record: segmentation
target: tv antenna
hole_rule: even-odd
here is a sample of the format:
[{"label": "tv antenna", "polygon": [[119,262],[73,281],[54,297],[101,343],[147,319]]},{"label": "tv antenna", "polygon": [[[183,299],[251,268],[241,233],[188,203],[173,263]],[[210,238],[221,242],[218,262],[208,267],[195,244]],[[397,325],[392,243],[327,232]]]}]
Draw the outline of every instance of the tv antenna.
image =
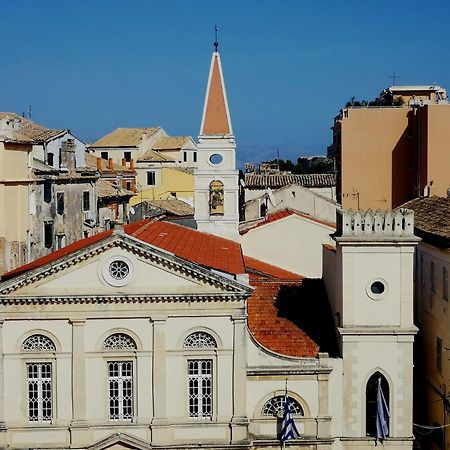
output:
[{"label": "tv antenna", "polygon": [[392,79],[392,85],[395,86],[396,84],[396,80],[400,78],[400,76],[396,75],[395,69],[394,68],[393,73],[391,76],[387,77]]}]

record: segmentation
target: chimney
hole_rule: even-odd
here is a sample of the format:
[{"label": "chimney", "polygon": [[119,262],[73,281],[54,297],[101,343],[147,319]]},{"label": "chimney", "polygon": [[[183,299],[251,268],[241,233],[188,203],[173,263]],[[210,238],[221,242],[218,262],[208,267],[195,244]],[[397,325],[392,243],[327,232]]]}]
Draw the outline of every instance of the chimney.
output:
[{"label": "chimney", "polygon": [[97,169],[98,171],[102,171],[102,159],[101,157],[97,157],[96,160]]},{"label": "chimney", "polygon": [[113,168],[113,158],[109,158],[108,161],[108,168],[112,170]]},{"label": "chimney", "polygon": [[122,166],[125,166],[126,168],[126,159],[124,158],[122,158],[121,162]]},{"label": "chimney", "polygon": [[75,150],[75,144],[74,139],[68,139],[62,143],[61,148],[61,157],[60,166],[68,169],[69,170],[75,170],[76,165]]},{"label": "chimney", "polygon": [[134,160],[132,159],[131,158],[129,167],[131,171],[134,171]]},{"label": "chimney", "polygon": [[145,132],[143,133],[142,133],[141,137],[141,141],[144,141],[148,136],[149,135]]}]

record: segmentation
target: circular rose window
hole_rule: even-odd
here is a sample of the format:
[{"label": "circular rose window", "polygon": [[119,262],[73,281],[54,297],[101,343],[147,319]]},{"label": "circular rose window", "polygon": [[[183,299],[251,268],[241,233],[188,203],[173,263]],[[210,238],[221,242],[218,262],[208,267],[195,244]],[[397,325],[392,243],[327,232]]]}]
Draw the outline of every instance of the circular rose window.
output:
[{"label": "circular rose window", "polygon": [[125,261],[121,260],[116,260],[109,264],[109,275],[116,280],[121,280],[125,279],[128,275],[130,271],[130,269],[128,265]]},{"label": "circular rose window", "polygon": [[107,283],[108,285],[116,287],[122,287],[131,282],[135,274],[133,258],[125,255],[117,255],[104,258],[99,266],[99,275],[102,281]]}]

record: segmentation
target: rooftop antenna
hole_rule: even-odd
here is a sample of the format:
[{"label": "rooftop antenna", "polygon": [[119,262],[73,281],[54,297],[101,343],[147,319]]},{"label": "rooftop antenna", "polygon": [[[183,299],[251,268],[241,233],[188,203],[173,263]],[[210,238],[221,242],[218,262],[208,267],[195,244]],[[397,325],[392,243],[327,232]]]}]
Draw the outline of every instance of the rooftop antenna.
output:
[{"label": "rooftop antenna", "polygon": [[29,105],[28,110],[28,118],[30,118],[31,120],[32,114],[32,107],[33,106]]},{"label": "rooftop antenna", "polygon": [[215,51],[217,54],[218,50],[218,45],[219,47],[218,38],[218,30],[219,32],[217,25],[215,25],[215,40],[213,44],[215,48]]},{"label": "rooftop antenna", "polygon": [[392,79],[392,86],[395,86],[396,84],[396,79],[398,79],[401,77],[397,75],[396,76],[395,70],[394,68],[393,73],[391,76],[387,77]]}]

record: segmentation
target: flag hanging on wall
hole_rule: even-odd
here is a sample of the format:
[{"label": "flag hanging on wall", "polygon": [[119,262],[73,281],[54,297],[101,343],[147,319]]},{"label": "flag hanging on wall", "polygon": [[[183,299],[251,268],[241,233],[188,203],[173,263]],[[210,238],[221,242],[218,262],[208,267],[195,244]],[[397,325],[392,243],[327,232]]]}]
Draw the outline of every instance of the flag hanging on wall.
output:
[{"label": "flag hanging on wall", "polygon": [[389,434],[389,426],[388,428],[390,414],[385,399],[381,386],[381,378],[378,379],[377,396],[377,400],[376,423],[376,437],[382,442]]},{"label": "flag hanging on wall", "polygon": [[290,407],[290,400],[287,391],[287,387],[286,389],[284,403],[283,419],[282,422],[280,438],[281,441],[284,445],[284,442],[290,439],[297,439],[301,437],[297,429],[293,418],[291,414]]}]

